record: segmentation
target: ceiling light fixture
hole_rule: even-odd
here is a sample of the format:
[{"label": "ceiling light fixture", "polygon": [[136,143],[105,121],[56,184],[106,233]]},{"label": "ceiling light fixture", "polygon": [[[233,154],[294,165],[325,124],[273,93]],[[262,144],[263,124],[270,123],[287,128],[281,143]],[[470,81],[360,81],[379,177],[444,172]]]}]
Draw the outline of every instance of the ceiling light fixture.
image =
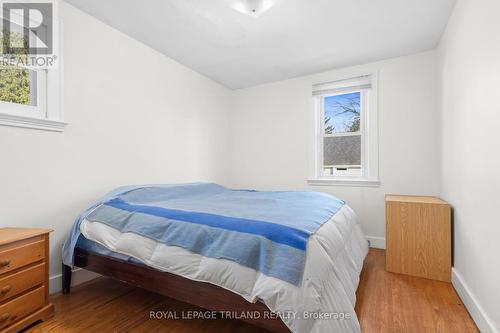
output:
[{"label": "ceiling light fixture", "polygon": [[231,7],[237,11],[244,14],[254,17],[258,17],[259,16],[270,9],[274,5],[274,1],[270,0],[237,0]]}]

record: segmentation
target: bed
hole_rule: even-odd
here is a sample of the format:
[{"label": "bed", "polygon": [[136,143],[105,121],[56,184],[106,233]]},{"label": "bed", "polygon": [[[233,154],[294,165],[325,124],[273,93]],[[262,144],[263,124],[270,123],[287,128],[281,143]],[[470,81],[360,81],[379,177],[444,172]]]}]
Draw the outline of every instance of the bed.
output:
[{"label": "bed", "polygon": [[341,200],[325,194],[302,191],[280,192],[264,192],[248,190],[231,190],[216,184],[196,183],[192,184],[135,186],[117,189],[92,205],[76,220],[63,248],[63,293],[70,293],[71,267],[81,267],[230,317],[240,319],[275,332],[313,333],[326,332],[360,332],[359,323],[354,310],[355,296],[364,259],[369,249],[354,211]]}]

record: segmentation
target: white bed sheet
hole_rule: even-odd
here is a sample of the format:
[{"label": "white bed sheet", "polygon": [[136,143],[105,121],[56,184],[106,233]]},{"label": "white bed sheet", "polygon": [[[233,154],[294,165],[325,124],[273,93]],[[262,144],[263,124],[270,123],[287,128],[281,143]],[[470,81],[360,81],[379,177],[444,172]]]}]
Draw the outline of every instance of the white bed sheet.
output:
[{"label": "white bed sheet", "polygon": [[123,233],[104,224],[85,220],[81,224],[81,232],[86,238],[102,245],[112,251],[130,256],[153,268],[182,276],[193,280],[211,283],[229,290],[240,295],[250,302],[254,302],[259,298],[273,312],[283,315],[282,319],[293,333],[361,332],[354,309],[356,298],[355,294],[359,281],[359,277],[363,263],[368,251],[368,245],[355,214],[346,204],[341,209],[308,240],[306,260],[302,283],[297,286],[266,275],[232,261],[205,257],[175,246],[167,246],[146,237],[131,233]]}]

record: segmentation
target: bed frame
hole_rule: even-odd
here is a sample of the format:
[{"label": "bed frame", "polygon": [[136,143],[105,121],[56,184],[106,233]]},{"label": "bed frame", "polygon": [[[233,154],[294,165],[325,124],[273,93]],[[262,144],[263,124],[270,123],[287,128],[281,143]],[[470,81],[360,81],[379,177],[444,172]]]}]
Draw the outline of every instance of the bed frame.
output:
[{"label": "bed frame", "polygon": [[[173,274],[156,270],[145,265],[127,262],[81,249],[75,247],[74,260],[75,266],[104,275],[153,292],[211,311],[229,311],[233,313],[252,312],[256,311],[260,313],[257,319],[241,319],[249,323],[277,333],[290,333],[289,328],[278,318],[269,318],[270,310],[262,302],[250,303],[240,296],[227,290],[209,283],[195,281]],[[69,294],[71,285],[71,268],[63,264],[62,282],[63,286],[63,294]]]}]

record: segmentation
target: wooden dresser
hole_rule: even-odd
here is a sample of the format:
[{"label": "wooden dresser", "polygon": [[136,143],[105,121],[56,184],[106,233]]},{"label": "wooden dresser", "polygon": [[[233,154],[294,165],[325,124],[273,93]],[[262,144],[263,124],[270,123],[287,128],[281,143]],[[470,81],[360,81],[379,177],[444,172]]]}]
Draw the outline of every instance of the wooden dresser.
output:
[{"label": "wooden dresser", "polygon": [[435,197],[416,196],[386,195],[386,270],[392,272],[449,282],[451,281],[451,207],[447,202]]},{"label": "wooden dresser", "polygon": [[18,228],[0,228],[0,333],[16,332],[39,320],[44,320],[52,316],[55,308],[48,301],[49,248],[49,234],[52,230],[44,229]]}]

